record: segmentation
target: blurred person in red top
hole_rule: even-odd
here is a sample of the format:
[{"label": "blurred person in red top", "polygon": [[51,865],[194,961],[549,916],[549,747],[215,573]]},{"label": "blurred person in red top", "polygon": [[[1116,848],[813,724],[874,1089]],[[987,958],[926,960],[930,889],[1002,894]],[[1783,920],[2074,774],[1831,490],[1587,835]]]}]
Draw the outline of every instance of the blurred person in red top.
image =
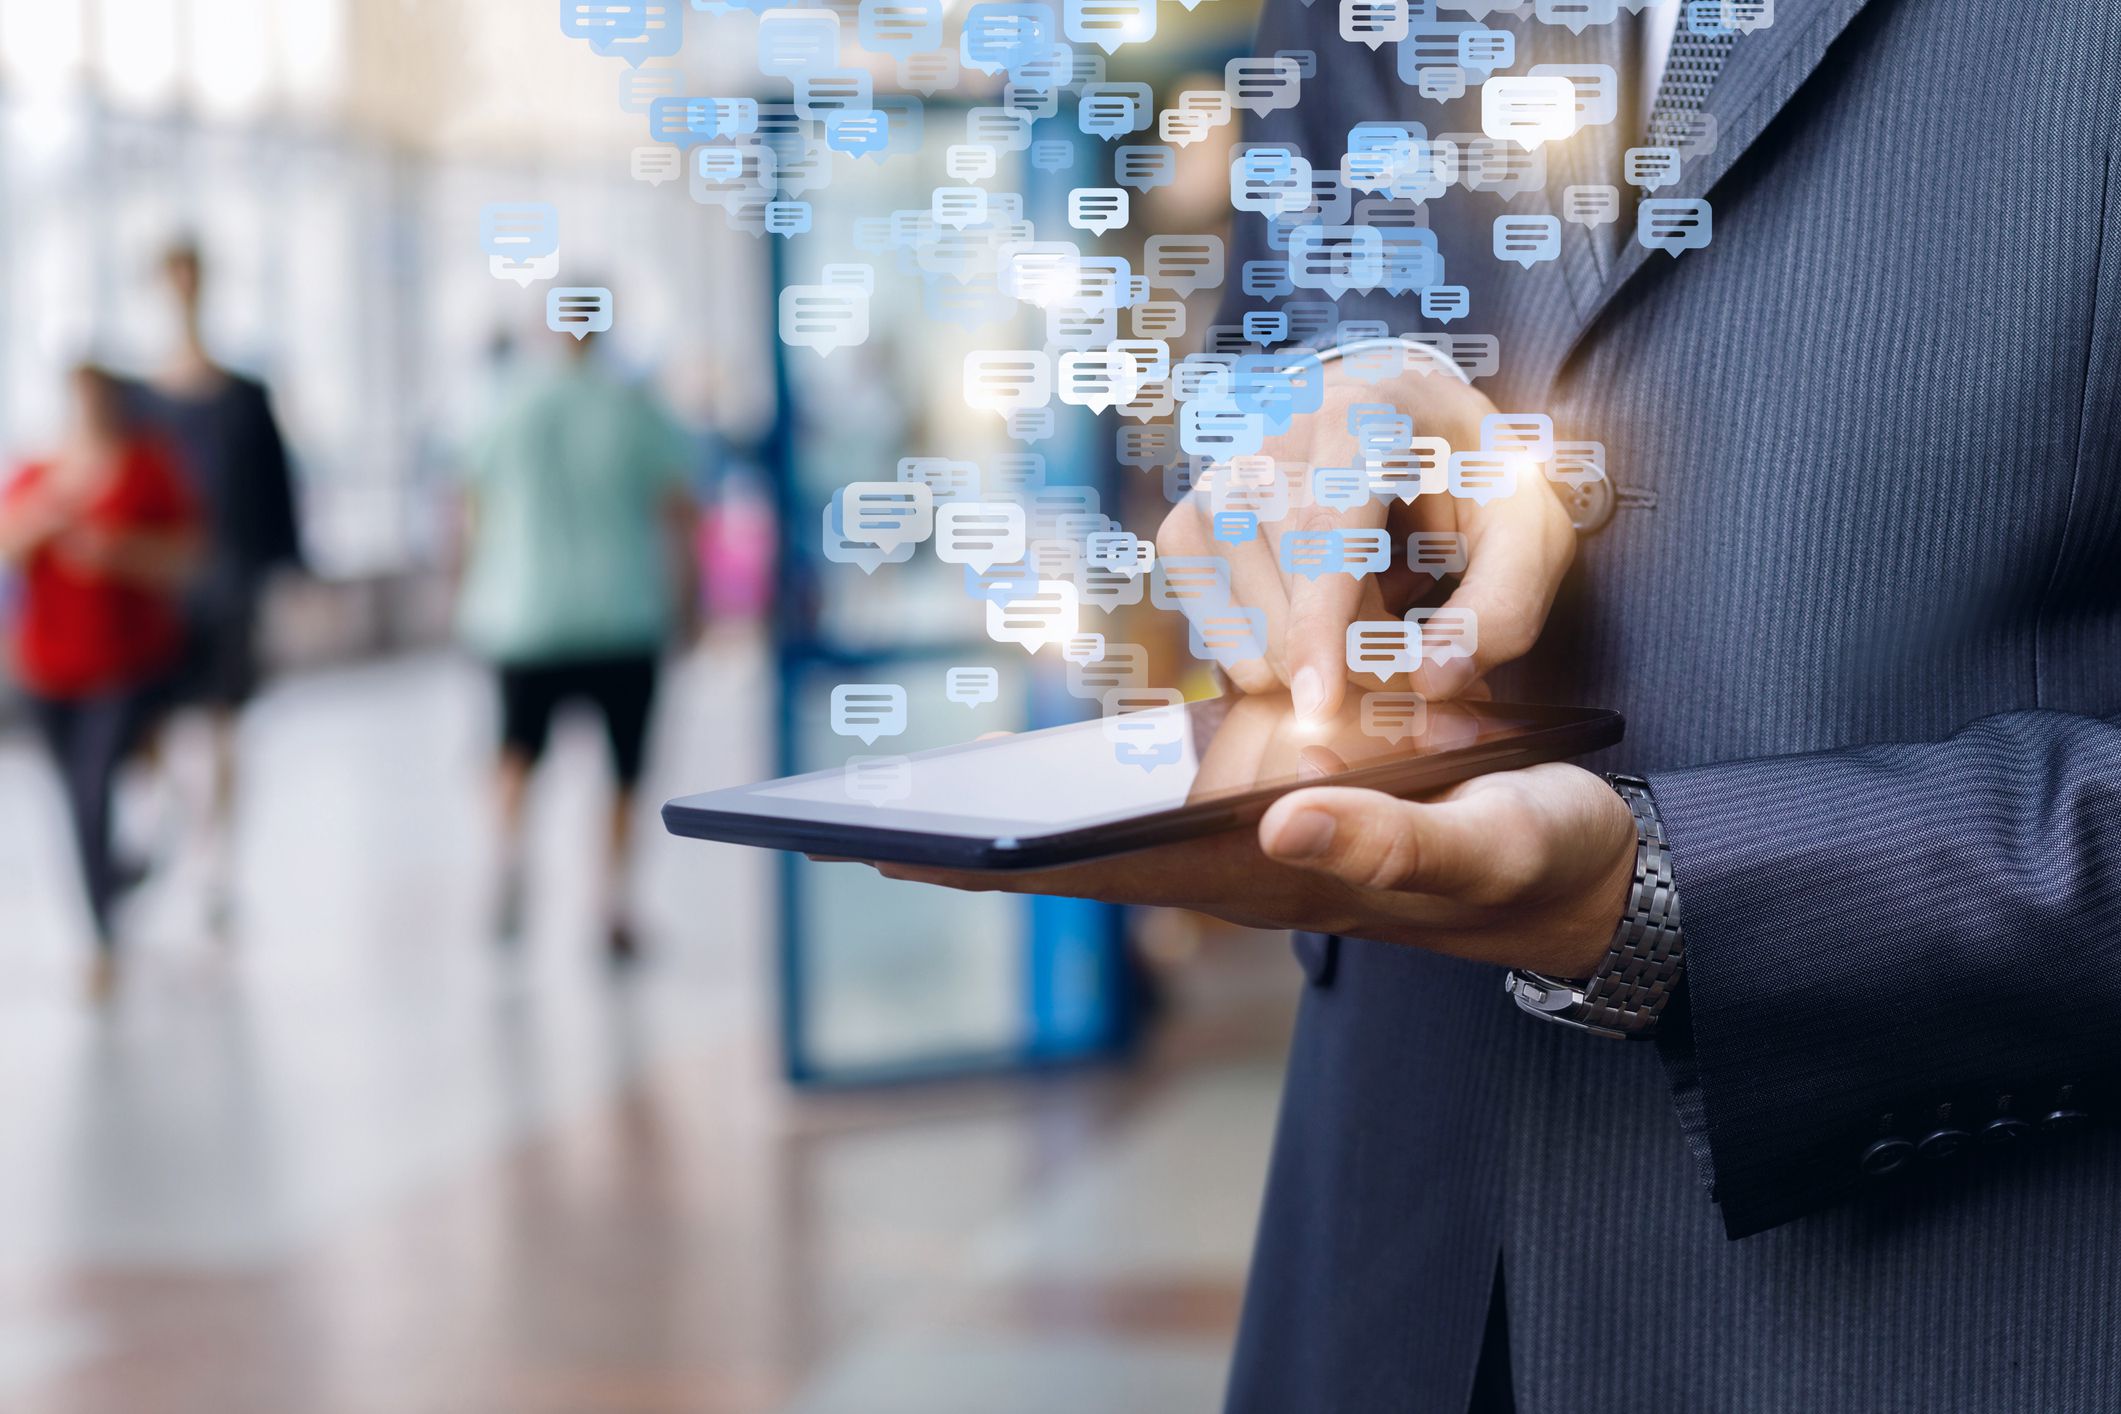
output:
[{"label": "blurred person in red top", "polygon": [[194,501],[168,453],[132,427],[122,384],[101,368],[83,365],[73,372],[74,422],[56,455],[24,466],[0,494],[0,557],[18,570],[21,583],[13,637],[13,666],[64,783],[98,947],[90,990],[107,996],[116,977],[111,911],[124,882],[112,849],[111,798],[116,772],[150,726],[184,643],[178,596],[200,560],[201,541]]}]

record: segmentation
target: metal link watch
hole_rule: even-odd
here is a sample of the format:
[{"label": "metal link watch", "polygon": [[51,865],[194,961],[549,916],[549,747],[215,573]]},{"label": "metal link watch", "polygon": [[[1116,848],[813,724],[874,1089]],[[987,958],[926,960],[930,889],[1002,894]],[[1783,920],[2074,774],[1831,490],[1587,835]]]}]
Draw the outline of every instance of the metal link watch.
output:
[{"label": "metal link watch", "polygon": [[1536,1016],[1611,1038],[1647,1037],[1678,983],[1683,966],[1683,942],[1678,895],[1660,819],[1647,781],[1634,777],[1608,774],[1607,781],[1628,805],[1636,825],[1638,845],[1635,873],[1628,902],[1605,959],[1590,977],[1579,980],[1561,979],[1524,969],[1512,969],[1505,978],[1505,989],[1520,1008]]}]

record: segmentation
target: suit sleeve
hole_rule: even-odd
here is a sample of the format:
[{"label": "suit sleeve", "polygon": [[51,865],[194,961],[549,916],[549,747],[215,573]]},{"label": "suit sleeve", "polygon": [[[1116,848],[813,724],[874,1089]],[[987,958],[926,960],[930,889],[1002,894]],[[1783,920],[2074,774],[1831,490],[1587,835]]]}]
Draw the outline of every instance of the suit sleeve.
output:
[{"label": "suit sleeve", "polygon": [[2068,1142],[2068,1132],[2112,1114],[2121,1041],[2121,720],[2030,710],[1981,719],[1940,743],[1884,746],[1678,769],[1649,777],[1670,845],[1686,935],[1686,984],[1660,1038],[1680,1110],[1731,1237],[1744,1237],[1914,1172],[1995,1162],[2002,1150]]}]

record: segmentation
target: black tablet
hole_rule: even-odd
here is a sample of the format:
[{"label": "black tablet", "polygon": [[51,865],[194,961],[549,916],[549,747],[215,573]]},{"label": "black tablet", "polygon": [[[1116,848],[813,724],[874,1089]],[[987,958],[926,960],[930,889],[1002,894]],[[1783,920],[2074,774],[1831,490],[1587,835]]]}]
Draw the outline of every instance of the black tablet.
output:
[{"label": "black tablet", "polygon": [[1620,741],[1624,722],[1614,711],[1495,703],[1426,705],[1410,694],[1351,690],[1337,717],[1326,722],[1299,722],[1284,695],[1227,697],[1111,713],[1100,719],[905,755],[860,754],[839,768],[675,799],[662,808],[666,827],[676,835],[808,853],[976,870],[1042,867],[1110,856],[1257,821],[1276,797],[1301,786],[1332,783],[1419,797],[1476,775],[1583,754]]}]

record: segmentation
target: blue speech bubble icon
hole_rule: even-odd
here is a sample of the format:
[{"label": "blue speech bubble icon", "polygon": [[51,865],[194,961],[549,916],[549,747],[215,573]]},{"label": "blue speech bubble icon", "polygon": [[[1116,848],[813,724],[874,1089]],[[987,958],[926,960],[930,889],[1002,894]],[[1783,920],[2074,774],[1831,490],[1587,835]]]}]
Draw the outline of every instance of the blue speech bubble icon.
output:
[{"label": "blue speech bubble icon", "polygon": [[827,112],[825,119],[825,144],[829,149],[857,156],[874,156],[881,159],[888,147],[889,137],[888,119],[884,113],[873,108],[865,110],[846,110]]},{"label": "blue speech bubble icon", "polygon": [[1348,409],[1346,427],[1366,452],[1374,456],[1403,449],[1410,445],[1414,430],[1411,415],[1400,412],[1390,403],[1352,404]]},{"label": "blue speech bubble icon", "polygon": [[559,287],[548,292],[546,310],[547,327],[552,331],[570,334],[579,341],[590,335],[609,331],[613,323],[613,298],[609,288]]},{"label": "blue speech bubble icon", "polygon": [[654,99],[649,106],[649,134],[654,141],[684,145],[704,142],[715,137],[719,130],[719,108],[713,98],[680,96]]},{"label": "blue speech bubble icon", "polygon": [[1247,543],[1256,537],[1258,528],[1258,516],[1251,511],[1225,511],[1214,514],[1212,523],[1214,539],[1232,545]]},{"label": "blue speech bubble icon", "polygon": [[1152,116],[1153,104],[1151,92],[1146,84],[1098,83],[1085,86],[1078,104],[1078,127],[1083,132],[1109,141],[1147,127]]},{"label": "blue speech bubble icon", "polygon": [[777,200],[767,202],[765,208],[765,229],[774,235],[788,237],[809,232],[812,227],[813,214],[811,203],[799,200]]},{"label": "blue speech bubble icon", "polygon": [[1493,255],[1496,259],[1517,263],[1527,269],[1538,263],[1557,259],[1559,255],[1561,223],[1557,216],[1531,214],[1507,214],[1494,219],[1492,242]]},{"label": "blue speech bubble icon", "polygon": [[1354,510],[1371,500],[1366,469],[1362,467],[1323,467],[1314,469],[1312,476],[1313,499],[1319,505],[1338,511]]},{"label": "blue speech bubble icon", "polygon": [[483,205],[480,212],[480,234],[482,251],[489,256],[515,260],[534,259],[552,254],[558,250],[558,215],[556,206],[550,203],[524,202],[497,202]]},{"label": "blue speech bubble icon", "polygon": [[561,30],[566,37],[587,40],[638,38],[647,31],[649,0],[561,0]]},{"label": "blue speech bubble icon", "polygon": [[1172,147],[1161,145],[1128,145],[1117,148],[1114,154],[1115,178],[1119,183],[1145,194],[1156,188],[1171,185],[1176,176],[1176,153]]},{"label": "blue speech bubble icon", "polygon": [[1073,145],[1067,139],[1044,139],[1032,143],[1030,150],[1030,160],[1034,169],[1044,172],[1057,172],[1067,169],[1073,162]]},{"label": "blue speech bubble icon", "polygon": [[1237,359],[1233,366],[1233,399],[1240,408],[1265,416],[1267,430],[1275,436],[1287,431],[1293,416],[1315,412],[1322,406],[1325,375],[1323,362],[1309,350],[1269,354],[1248,354]]},{"label": "blue speech bubble icon", "polygon": [[1644,199],[1637,208],[1637,240],[1646,248],[1663,251],[1675,258],[1684,250],[1705,248],[1711,243],[1713,220],[1709,202],[1702,198]]},{"label": "blue speech bubble icon", "polygon": [[1243,316],[1241,328],[1246,342],[1263,345],[1280,342],[1287,338],[1289,321],[1286,311],[1248,311]]},{"label": "blue speech bubble icon", "polygon": [[1688,0],[1685,16],[1688,29],[1694,34],[1711,37],[1728,35],[1734,32],[1726,21],[1730,0]]},{"label": "blue speech bubble icon", "polygon": [[682,15],[676,11],[675,0],[647,0],[641,5],[642,23],[640,32],[633,34],[610,33],[589,38],[592,49],[600,55],[621,57],[630,67],[638,68],[651,59],[677,55],[682,45],[683,33]]},{"label": "blue speech bubble icon", "polygon": [[1424,316],[1446,324],[1466,316],[1470,309],[1470,291],[1464,285],[1437,285],[1422,289],[1420,297],[1421,312]]},{"label": "blue speech bubble icon", "polygon": [[1279,564],[1283,572],[1314,580],[1326,573],[1339,572],[1342,568],[1342,552],[1340,532],[1331,530],[1293,531],[1283,533],[1277,547]]},{"label": "blue speech bubble icon", "polygon": [[1045,56],[1053,46],[1054,18],[1050,5],[991,0],[968,9],[961,28],[961,52],[964,64],[991,73],[1001,70],[1014,70],[1022,64]]}]

